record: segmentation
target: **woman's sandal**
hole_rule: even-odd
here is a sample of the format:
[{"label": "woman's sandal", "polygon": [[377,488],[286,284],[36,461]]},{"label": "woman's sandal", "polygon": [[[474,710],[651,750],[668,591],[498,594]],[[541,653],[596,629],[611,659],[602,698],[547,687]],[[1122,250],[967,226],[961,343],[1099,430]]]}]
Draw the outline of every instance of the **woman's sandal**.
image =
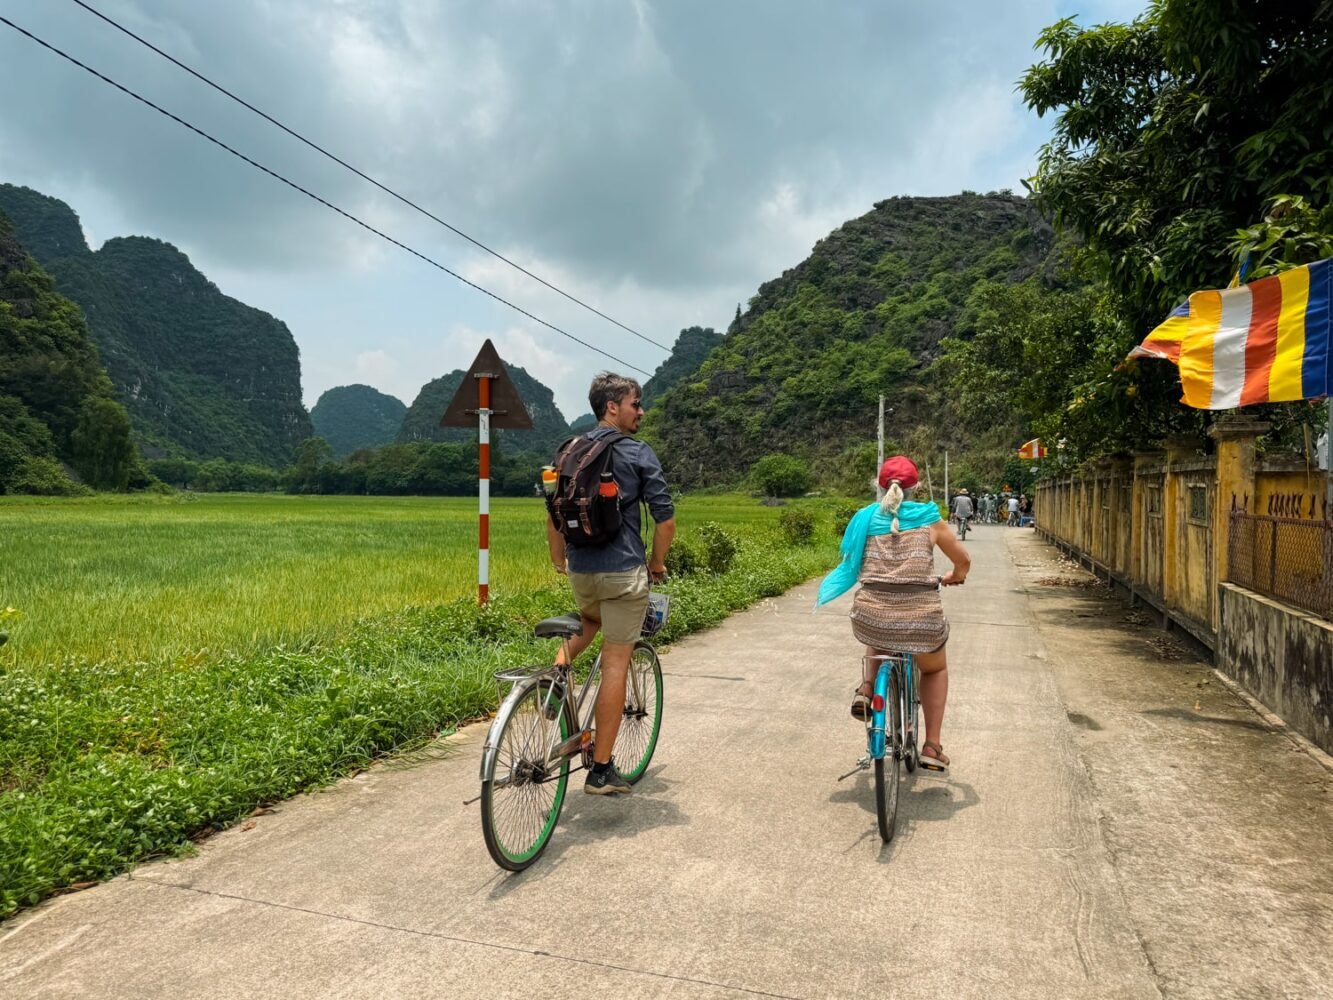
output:
[{"label": "woman's sandal", "polygon": [[[950,760],[944,753],[941,745],[932,741],[923,741],[918,765],[923,769],[938,773],[947,773]],[[933,751],[932,756],[925,753],[928,749]]]},{"label": "woman's sandal", "polygon": [[850,710],[852,717],[862,722],[868,722],[872,715],[871,702],[871,693],[872,689],[870,683],[863,683],[854,694]]}]

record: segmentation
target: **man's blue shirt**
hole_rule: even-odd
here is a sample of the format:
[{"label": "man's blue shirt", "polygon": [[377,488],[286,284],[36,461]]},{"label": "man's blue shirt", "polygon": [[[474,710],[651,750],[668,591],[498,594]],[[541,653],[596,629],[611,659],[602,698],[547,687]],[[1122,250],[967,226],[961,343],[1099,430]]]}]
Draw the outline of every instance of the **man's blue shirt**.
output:
[{"label": "man's blue shirt", "polygon": [[[646,503],[654,522],[661,523],[674,517],[674,508],[660,462],[650,446],[634,438],[624,438],[613,445],[614,475],[619,488],[622,519],[621,529],[615,539],[603,546],[581,548],[567,545],[568,571],[578,573],[605,573],[629,571],[646,564],[646,553],[641,535],[640,500]],[[593,440],[615,432],[611,427],[598,426],[584,436]]]}]

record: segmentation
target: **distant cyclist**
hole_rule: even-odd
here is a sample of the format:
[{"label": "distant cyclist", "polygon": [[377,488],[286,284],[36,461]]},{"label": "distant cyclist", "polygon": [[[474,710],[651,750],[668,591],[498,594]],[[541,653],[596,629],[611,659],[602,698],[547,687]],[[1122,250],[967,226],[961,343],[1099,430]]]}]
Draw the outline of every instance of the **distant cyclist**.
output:
[{"label": "distant cyclist", "polygon": [[957,521],[961,532],[965,525],[974,515],[974,507],[968,489],[962,488],[953,501],[952,515]]},{"label": "distant cyclist", "polygon": [[1007,501],[1007,526],[1018,526],[1020,518],[1020,501],[1018,497],[1011,495]]},{"label": "distant cyclist", "polygon": [[[939,587],[963,584],[971,566],[968,553],[941,518],[938,506],[924,494],[919,501],[904,499],[904,491],[919,485],[918,467],[906,456],[894,456],[883,463],[877,483],[887,491],[882,501],[869,504],[853,517],[842,537],[840,565],[821,583],[817,603],[825,604],[860,583],[850,614],[854,637],[866,645],[867,656],[910,652],[920,674],[919,691],[926,733],[922,746],[921,767],[944,772],[950,763],[939,742],[948,689],[946,646],[950,627],[944,616]],[[855,692],[851,708],[852,716],[863,721],[869,716],[875,666],[863,662],[861,681]],[[941,578],[934,572],[934,550],[938,547],[954,566]]]}]

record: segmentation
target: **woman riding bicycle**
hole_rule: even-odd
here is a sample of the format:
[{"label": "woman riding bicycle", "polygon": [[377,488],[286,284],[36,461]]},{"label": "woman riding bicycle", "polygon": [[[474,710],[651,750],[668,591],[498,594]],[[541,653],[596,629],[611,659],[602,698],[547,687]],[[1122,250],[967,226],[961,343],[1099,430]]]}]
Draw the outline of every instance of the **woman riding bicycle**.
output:
[{"label": "woman riding bicycle", "polygon": [[[926,729],[920,762],[923,768],[943,773],[950,762],[939,741],[948,688],[946,648],[950,627],[943,614],[939,586],[962,585],[971,566],[967,552],[942,520],[936,503],[905,500],[903,491],[918,486],[919,474],[914,462],[902,455],[885,460],[878,477],[879,486],[887,490],[882,500],[860,510],[848,525],[841,542],[842,562],[821,584],[817,604],[825,604],[860,583],[850,615],[854,637],[865,644],[868,657],[908,652],[920,673],[919,696]],[[862,681],[852,701],[852,716],[863,721],[869,716],[875,664],[863,660]],[[938,547],[954,565],[942,578],[934,573],[934,550]]]}]

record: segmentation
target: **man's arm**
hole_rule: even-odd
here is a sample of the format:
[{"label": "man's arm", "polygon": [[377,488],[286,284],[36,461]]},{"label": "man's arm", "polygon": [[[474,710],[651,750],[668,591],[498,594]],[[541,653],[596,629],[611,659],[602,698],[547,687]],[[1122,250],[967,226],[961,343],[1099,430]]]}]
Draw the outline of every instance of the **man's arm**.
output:
[{"label": "man's arm", "polygon": [[556,529],[549,515],[546,519],[548,547],[552,563],[557,572],[563,574],[567,574],[567,563],[565,539]]},{"label": "man's arm", "polygon": [[660,582],[666,575],[665,558],[674,538],[675,532],[675,521],[673,517],[665,521],[656,523],[653,534],[652,547],[648,562],[648,567],[650,575],[655,582]]},{"label": "man's arm", "polygon": [[655,522],[651,551],[648,562],[648,569],[654,580],[660,580],[666,576],[665,559],[675,534],[674,505],[660,463],[650,446],[641,443],[639,461],[641,496]]}]

